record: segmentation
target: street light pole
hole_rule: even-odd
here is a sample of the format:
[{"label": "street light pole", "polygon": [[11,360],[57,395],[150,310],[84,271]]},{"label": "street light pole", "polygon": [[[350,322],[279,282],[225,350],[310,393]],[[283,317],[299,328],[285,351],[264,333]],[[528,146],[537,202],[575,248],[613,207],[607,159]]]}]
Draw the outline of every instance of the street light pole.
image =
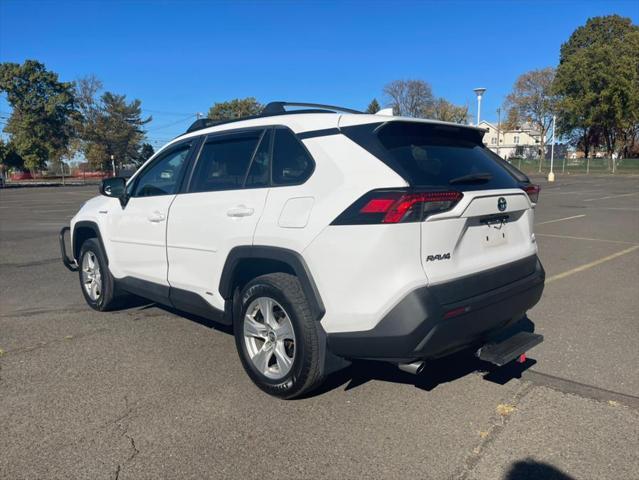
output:
[{"label": "street light pole", "polygon": [[[548,180],[550,182],[554,182],[555,180],[555,175],[553,170],[554,162],[554,155],[555,137],[555,133],[556,115],[553,115],[552,131],[551,152],[550,173],[549,171]],[[544,154],[545,156],[545,151]]]},{"label": "street light pole", "polygon": [[477,96],[478,105],[477,110],[477,126],[479,126],[480,121],[481,103],[482,97],[486,90],[486,88],[481,87],[483,88],[475,88],[474,91]]},{"label": "street light pole", "polygon": [[501,110],[500,106],[497,110],[498,115],[497,132],[497,155],[499,155],[500,149],[500,130],[501,124],[500,126]]}]

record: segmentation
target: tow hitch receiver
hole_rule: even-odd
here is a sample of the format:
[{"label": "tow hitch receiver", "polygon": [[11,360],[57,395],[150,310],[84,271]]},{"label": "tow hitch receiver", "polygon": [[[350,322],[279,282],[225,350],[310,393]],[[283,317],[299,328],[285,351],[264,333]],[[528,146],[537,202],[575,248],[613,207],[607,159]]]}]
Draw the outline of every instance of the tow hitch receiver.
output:
[{"label": "tow hitch receiver", "polygon": [[525,353],[543,341],[543,335],[526,332],[520,332],[498,343],[490,343],[485,345],[478,350],[476,354],[478,358],[484,361],[492,363],[498,366],[502,366],[516,359],[525,358]]}]

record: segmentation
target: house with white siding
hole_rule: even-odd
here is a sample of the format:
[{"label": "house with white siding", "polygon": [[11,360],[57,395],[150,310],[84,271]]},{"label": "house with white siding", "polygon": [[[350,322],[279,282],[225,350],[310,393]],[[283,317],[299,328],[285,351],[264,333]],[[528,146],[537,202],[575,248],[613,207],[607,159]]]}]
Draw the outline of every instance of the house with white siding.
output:
[{"label": "house with white siding", "polygon": [[532,158],[538,157],[541,153],[540,146],[541,134],[529,125],[523,125],[516,129],[509,129],[503,130],[496,127],[498,126],[486,121],[480,121],[479,127],[487,130],[483,138],[483,143],[491,150],[505,159],[517,156],[519,157]]}]

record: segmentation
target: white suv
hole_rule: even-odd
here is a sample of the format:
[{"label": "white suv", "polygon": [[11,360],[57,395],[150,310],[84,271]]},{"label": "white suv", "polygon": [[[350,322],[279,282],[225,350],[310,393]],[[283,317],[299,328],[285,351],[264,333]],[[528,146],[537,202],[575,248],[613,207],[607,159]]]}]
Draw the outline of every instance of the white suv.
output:
[{"label": "white suv", "polygon": [[[418,374],[426,361],[466,348],[477,348],[479,357],[500,365],[515,359],[542,340],[542,336],[520,330],[526,311],[538,302],[544,286],[544,271],[538,259],[533,226],[533,210],[539,190],[527,177],[483,146],[481,129],[448,123],[362,113],[330,106],[273,102],[258,116],[222,122],[200,120],[147,161],[127,183],[122,177],[104,180],[101,195],[86,202],[60,235],[63,260],[68,268],[79,271],[81,290],[89,306],[100,311],[112,309],[122,291],[233,326],[239,356],[250,378],[267,393],[286,398],[298,396],[317,386],[325,375],[355,359],[375,359],[396,363],[403,369]],[[70,231],[72,256],[66,254],[64,235]]]}]

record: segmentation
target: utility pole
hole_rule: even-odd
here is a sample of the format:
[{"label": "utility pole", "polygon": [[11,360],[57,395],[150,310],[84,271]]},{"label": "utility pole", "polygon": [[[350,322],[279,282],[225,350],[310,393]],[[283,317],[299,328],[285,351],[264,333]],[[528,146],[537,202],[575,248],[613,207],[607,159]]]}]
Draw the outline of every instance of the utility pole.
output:
[{"label": "utility pole", "polygon": [[[553,171],[554,159],[555,134],[556,115],[553,115],[552,131],[551,154],[550,171],[548,177],[548,181],[550,182],[554,182],[555,180],[555,175]],[[543,151],[544,155],[545,157],[545,151],[544,153]]]}]

